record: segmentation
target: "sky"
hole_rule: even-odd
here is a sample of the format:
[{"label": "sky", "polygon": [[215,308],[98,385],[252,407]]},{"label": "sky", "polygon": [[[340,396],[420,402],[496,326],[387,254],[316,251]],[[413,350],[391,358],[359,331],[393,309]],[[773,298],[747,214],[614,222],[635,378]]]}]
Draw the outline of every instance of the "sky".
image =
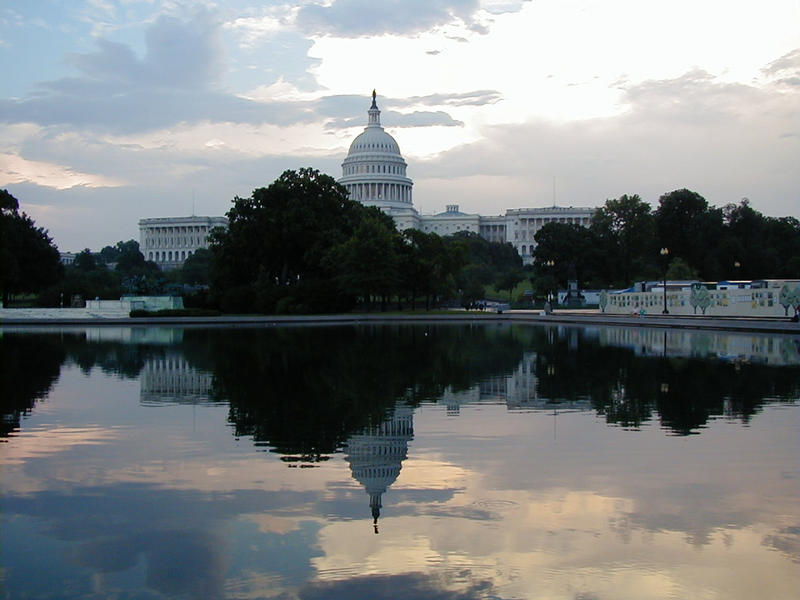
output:
[{"label": "sky", "polygon": [[511,208],[600,205],[623,194],[637,194],[657,208],[660,195],[679,188],[691,188],[719,208],[747,197],[754,208],[769,216],[800,216],[800,1],[674,0],[668,3],[637,0],[226,0],[0,0],[0,188],[8,189],[62,251],[96,250],[120,240],[137,239],[139,218],[226,214],[232,201],[274,181],[285,170],[312,167],[338,178],[352,138],[365,127],[373,88],[377,91],[382,124],[398,141],[414,183],[414,205],[421,213],[436,213],[455,203],[465,212],[496,216]]}]

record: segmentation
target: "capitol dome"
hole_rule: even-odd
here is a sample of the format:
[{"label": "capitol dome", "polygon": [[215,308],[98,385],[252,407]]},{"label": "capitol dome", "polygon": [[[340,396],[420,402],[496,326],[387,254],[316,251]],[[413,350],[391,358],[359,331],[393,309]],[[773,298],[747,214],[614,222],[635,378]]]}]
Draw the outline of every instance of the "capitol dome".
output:
[{"label": "capitol dome", "polygon": [[380,111],[377,106],[375,92],[373,91],[372,105],[368,111],[368,124],[364,131],[355,138],[351,144],[347,157],[342,164],[342,177],[337,181],[348,190],[351,198],[369,206],[375,206],[384,210],[412,208],[412,180],[406,176],[407,165],[394,138],[384,130],[380,123]]}]

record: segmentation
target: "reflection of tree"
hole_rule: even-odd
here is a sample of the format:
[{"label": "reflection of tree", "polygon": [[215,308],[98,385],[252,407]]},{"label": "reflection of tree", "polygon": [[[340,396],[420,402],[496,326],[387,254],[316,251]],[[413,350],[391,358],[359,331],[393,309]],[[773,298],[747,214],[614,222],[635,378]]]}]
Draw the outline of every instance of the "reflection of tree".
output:
[{"label": "reflection of tree", "polygon": [[5,437],[13,430],[18,429],[20,417],[31,409],[36,401],[45,397],[59,376],[61,366],[67,356],[59,337],[45,334],[20,334],[12,332],[3,332],[0,336],[0,363],[2,371],[0,395],[0,411],[2,418],[0,425],[0,437]]},{"label": "reflection of tree", "polygon": [[340,449],[350,435],[385,420],[388,411],[399,401],[415,404],[438,399],[448,385],[455,389],[467,389],[492,374],[512,371],[522,358],[522,343],[506,328],[431,326],[365,326],[361,327],[304,327],[267,329],[197,330],[186,331],[187,358],[199,367],[211,370],[215,376],[212,394],[218,399],[230,402],[230,420],[235,426],[235,435],[251,435],[255,441],[274,447],[277,452],[312,461]]},{"label": "reflection of tree", "polygon": [[[663,425],[679,435],[694,433],[715,415],[735,416],[746,422],[768,401],[796,399],[800,388],[795,367],[779,366],[741,361],[728,362],[717,359],[689,358],[671,358],[637,355],[632,349],[601,344],[584,329],[574,328],[535,329],[532,348],[537,354],[535,366],[540,396],[555,402],[589,398],[596,411],[606,417],[607,422],[627,427],[638,427],[657,413]],[[706,347],[702,333],[696,333],[690,342],[693,352]]]},{"label": "reflection of tree", "polygon": [[4,331],[0,337],[0,349],[2,353],[2,388],[0,392],[0,412],[2,419],[0,426],[0,436],[6,436],[19,426],[20,416],[31,410],[37,400],[44,399],[59,376],[62,364],[67,361],[71,361],[87,374],[96,366],[106,373],[128,378],[138,377],[146,361],[153,356],[162,356],[165,350],[164,345],[125,343],[117,341],[98,341],[88,339],[85,332],[66,331],[57,333],[13,332]]}]

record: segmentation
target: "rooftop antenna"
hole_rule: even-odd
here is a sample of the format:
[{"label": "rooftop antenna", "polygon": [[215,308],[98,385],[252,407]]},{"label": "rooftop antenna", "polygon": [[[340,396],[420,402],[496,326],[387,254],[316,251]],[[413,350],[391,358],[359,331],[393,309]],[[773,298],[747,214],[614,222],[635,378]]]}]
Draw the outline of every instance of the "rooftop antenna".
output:
[{"label": "rooftop antenna", "polygon": [[195,216],[195,189],[193,189],[192,192],[192,216]]},{"label": "rooftop antenna", "polygon": [[556,208],[556,179],[554,175],[553,178],[553,208]]}]

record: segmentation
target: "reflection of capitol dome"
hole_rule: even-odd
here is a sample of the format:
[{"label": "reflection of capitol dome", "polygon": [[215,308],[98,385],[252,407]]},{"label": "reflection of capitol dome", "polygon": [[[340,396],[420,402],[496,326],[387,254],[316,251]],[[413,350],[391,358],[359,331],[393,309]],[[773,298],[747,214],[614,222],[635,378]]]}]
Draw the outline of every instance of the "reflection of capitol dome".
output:
[{"label": "reflection of capitol dome", "polygon": [[412,180],[406,176],[406,163],[394,138],[385,131],[380,123],[380,111],[377,106],[374,90],[372,104],[368,112],[368,124],[364,131],[354,139],[350,146],[347,158],[342,162],[343,175],[338,182],[348,190],[351,198],[369,206],[376,206],[382,209],[412,209]]},{"label": "reflection of capitol dome", "polygon": [[374,427],[368,428],[361,433],[350,437],[345,446],[345,457],[350,466],[353,478],[363,485],[370,497],[370,505],[377,534],[377,521],[380,514],[381,496],[396,480],[401,470],[402,461],[407,457],[408,442],[413,439],[413,408],[399,404],[395,409],[392,418]]}]

